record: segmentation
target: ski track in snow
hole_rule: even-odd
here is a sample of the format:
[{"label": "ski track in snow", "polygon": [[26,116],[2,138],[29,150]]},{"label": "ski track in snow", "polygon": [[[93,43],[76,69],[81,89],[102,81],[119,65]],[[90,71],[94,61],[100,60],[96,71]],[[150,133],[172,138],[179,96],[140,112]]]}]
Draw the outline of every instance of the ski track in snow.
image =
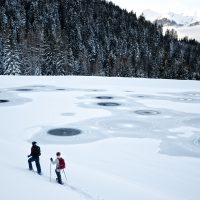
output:
[{"label": "ski track in snow", "polygon": [[81,189],[71,185],[67,183],[66,182],[66,186],[72,190],[79,194],[87,199],[94,200],[104,200],[101,198],[95,198],[88,193],[82,190]]},{"label": "ski track in snow", "polygon": [[[85,198],[83,199],[98,200],[103,200],[103,199],[99,197],[97,198],[96,198],[93,196],[88,193],[90,192],[87,192],[79,188],[68,183],[67,179],[65,183],[64,181],[64,185],[60,185],[62,187],[64,187],[69,188],[69,189],[83,197]],[[50,177],[47,176],[43,174],[42,175],[38,175],[37,173],[38,172],[33,169],[33,170],[29,172],[31,172],[35,175],[37,175],[37,176],[42,178],[46,180],[49,180],[51,184],[52,183],[55,183],[59,185],[57,182],[51,178],[52,179],[50,180]]]}]

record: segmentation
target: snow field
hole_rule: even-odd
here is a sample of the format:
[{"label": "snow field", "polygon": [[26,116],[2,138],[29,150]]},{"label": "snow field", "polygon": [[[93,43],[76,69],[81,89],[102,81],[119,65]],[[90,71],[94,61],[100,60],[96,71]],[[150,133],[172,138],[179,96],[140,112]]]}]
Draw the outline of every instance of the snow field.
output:
[{"label": "snow field", "polygon": [[[12,96],[22,100],[21,102],[0,105],[1,121],[0,146],[1,153],[0,166],[2,177],[1,188],[3,188],[0,195],[1,199],[18,199],[22,200],[29,199],[63,199],[67,198],[71,200],[91,199],[98,200],[123,199],[130,200],[134,199],[149,200],[197,200],[200,193],[198,189],[200,173],[199,168],[200,164],[199,157],[199,144],[196,139],[196,145],[191,146],[186,142],[199,135],[199,127],[196,121],[200,115],[200,105],[198,101],[198,95],[190,97],[196,101],[183,102],[174,100],[174,92],[178,97],[185,93],[184,99],[189,96],[185,94],[198,94],[199,90],[199,81],[182,81],[112,78],[90,77],[5,77],[0,77],[0,98]],[[145,109],[152,110],[158,110],[162,113],[167,109],[171,111],[167,113],[170,117],[178,118],[181,122],[176,126],[164,127],[157,135],[144,127],[149,120],[156,126],[157,122],[162,119],[162,115],[145,116],[125,114],[128,110]],[[66,185],[62,186],[56,184],[55,179],[54,166],[52,166],[52,182],[50,182],[50,165],[49,158],[54,157],[57,151],[61,152],[67,163],[66,174],[68,180],[67,184],[63,173],[62,177]],[[31,142],[35,136],[42,151],[41,164],[43,175],[41,176],[28,171],[27,156],[30,152]],[[49,141],[50,136],[43,133],[50,128],[72,126],[79,128],[83,128],[85,132],[76,139],[62,137]],[[93,99],[92,97],[110,95],[118,98],[105,101],[116,101],[126,105],[119,107],[99,107],[94,104],[102,100]],[[9,91],[21,87],[38,86],[37,91]],[[179,146],[171,146],[178,142],[184,146],[182,151],[176,155],[170,153],[171,147],[179,152]],[[134,129],[135,124],[125,123],[126,122],[134,122],[136,116],[142,137],[135,135],[138,128]],[[61,87],[75,89],[70,91],[54,91]],[[132,97],[132,95],[145,95],[150,97],[143,99]],[[113,132],[110,136],[106,131],[109,126]],[[191,121],[183,126],[186,119]],[[89,136],[93,136],[93,140],[88,140]],[[167,137],[162,138],[162,131]],[[120,117],[121,115],[122,126],[120,125]],[[87,136],[87,129],[91,130]],[[44,143],[43,137],[47,137]],[[100,92],[91,90],[102,90]],[[170,99],[164,101],[165,97]],[[191,150],[190,155],[186,153]],[[131,137],[131,130],[134,132]],[[99,133],[103,135],[98,137]],[[118,131],[115,127],[119,127]]]}]

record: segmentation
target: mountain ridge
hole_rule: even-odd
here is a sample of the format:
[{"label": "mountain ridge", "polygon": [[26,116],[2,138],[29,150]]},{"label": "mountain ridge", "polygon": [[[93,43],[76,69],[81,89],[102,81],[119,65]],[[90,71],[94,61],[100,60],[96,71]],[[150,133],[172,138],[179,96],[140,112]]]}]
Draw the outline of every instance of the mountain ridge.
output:
[{"label": "mountain ridge", "polygon": [[143,11],[143,13],[146,19],[151,21],[152,22],[159,22],[161,23],[163,19],[163,23],[162,25],[166,26],[165,21],[168,20],[169,22],[171,21],[173,25],[180,26],[190,26],[191,24],[195,25],[196,23],[200,22],[200,20],[195,14],[192,16],[186,15],[183,13],[178,14],[173,12],[161,13],[148,9],[147,9]]}]

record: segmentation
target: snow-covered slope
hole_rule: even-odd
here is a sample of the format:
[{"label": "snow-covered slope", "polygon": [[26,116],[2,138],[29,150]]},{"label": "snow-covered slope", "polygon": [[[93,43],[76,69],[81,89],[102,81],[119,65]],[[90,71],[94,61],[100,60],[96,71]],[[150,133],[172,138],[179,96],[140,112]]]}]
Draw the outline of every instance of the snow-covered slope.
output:
[{"label": "snow-covered slope", "polygon": [[179,24],[179,26],[183,25],[181,26],[187,26],[196,22],[200,21],[196,15],[192,16],[188,16],[183,13],[177,14],[173,12],[163,13],[156,12],[152,10],[148,9],[146,10],[144,10],[143,13],[146,19],[149,20],[153,22],[153,21],[158,20],[165,19],[165,18],[171,21],[177,22],[176,23],[178,27]]},{"label": "snow-covered slope", "polygon": [[182,13],[181,14],[177,14],[172,12],[165,13],[165,14],[153,11],[149,9],[145,10],[144,9],[143,13],[146,19],[152,21],[150,22],[155,22],[155,20],[158,24],[162,24],[164,28],[164,33],[166,29],[174,29],[177,31],[179,38],[182,38],[186,36],[191,39],[195,39],[200,42],[200,20],[196,15],[192,16],[188,16]]},{"label": "snow-covered slope", "polygon": [[169,11],[168,16],[165,16],[171,20],[175,21],[178,25],[182,25],[186,26],[184,25],[189,25],[198,21],[197,17],[195,16],[189,16],[182,14],[184,13],[178,14],[172,12],[170,12]]},{"label": "snow-covered slope", "polygon": [[[80,200],[84,199],[103,200],[134,200],[198,200],[200,195],[199,187],[200,183],[200,128],[199,124],[200,116],[200,83],[195,81],[156,80],[119,78],[85,77],[22,77],[0,76],[0,120],[1,124],[0,139],[0,145],[1,157],[0,161],[1,179],[1,189],[0,198],[11,200],[17,199],[24,200],[46,199],[50,200],[61,199]],[[52,179],[50,183],[50,165],[49,158],[54,157],[57,151],[61,152],[67,163],[66,175],[67,181],[62,173],[65,186],[61,186],[56,183],[54,171],[52,166]],[[37,141],[42,150],[41,163],[43,175],[41,176],[28,171],[27,156],[30,152],[31,141]],[[72,128],[82,130],[81,134],[74,136],[54,136],[47,134],[48,130],[56,128]]]}]

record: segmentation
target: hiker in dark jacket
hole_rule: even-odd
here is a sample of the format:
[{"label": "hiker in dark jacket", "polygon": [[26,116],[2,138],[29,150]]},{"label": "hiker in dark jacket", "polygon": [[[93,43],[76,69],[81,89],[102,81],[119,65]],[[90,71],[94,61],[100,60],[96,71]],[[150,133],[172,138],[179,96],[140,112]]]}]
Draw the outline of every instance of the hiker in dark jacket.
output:
[{"label": "hiker in dark jacket", "polygon": [[28,157],[32,157],[28,159],[29,169],[29,170],[33,170],[32,163],[33,162],[35,162],[37,170],[37,172],[40,176],[41,174],[41,169],[40,165],[39,156],[41,155],[40,148],[40,147],[35,144],[38,142],[33,141],[32,144],[30,156],[29,154]]}]

